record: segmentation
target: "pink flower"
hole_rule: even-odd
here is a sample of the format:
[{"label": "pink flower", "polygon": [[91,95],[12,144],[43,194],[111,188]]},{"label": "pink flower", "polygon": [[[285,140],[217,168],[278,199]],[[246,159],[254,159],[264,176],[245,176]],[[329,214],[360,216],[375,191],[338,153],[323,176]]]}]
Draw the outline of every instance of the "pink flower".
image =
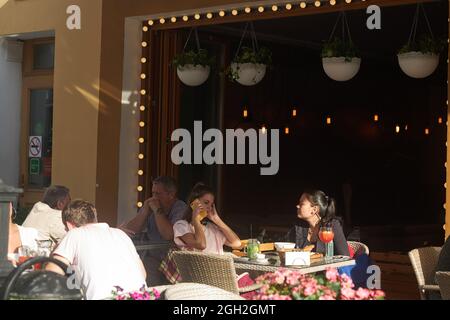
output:
[{"label": "pink flower", "polygon": [[368,299],[370,295],[370,291],[368,289],[360,288],[356,291],[356,293],[357,297],[361,299],[362,300]]},{"label": "pink flower", "polygon": [[339,275],[337,269],[333,268],[328,268],[326,271],[326,278],[330,281],[336,282],[338,278]]},{"label": "pink flower", "polygon": [[344,300],[349,300],[354,299],[355,295],[355,291],[353,289],[349,288],[341,288],[341,296],[343,299]]}]

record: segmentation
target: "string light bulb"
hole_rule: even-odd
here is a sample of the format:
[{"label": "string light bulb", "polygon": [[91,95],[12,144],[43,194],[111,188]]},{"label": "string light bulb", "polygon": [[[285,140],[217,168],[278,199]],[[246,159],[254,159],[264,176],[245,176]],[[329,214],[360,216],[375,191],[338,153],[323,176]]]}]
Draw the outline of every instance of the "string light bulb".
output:
[{"label": "string light bulb", "polygon": [[138,202],[137,205],[138,208],[142,208],[143,207],[143,203],[142,202]]},{"label": "string light bulb", "polygon": [[144,112],[146,109],[147,108],[143,105],[140,106],[140,111]]},{"label": "string light bulb", "polygon": [[276,12],[277,10],[278,12],[278,6],[277,5],[273,5],[272,7],[272,11]]},{"label": "string light bulb", "polygon": [[152,26],[154,23],[154,21],[153,20],[149,20],[148,23],[148,25]]},{"label": "string light bulb", "polygon": [[165,19],[163,18],[162,18],[159,20],[160,24],[164,24],[165,23]]},{"label": "string light bulb", "polygon": [[336,0],[330,0],[330,5],[334,6],[336,4]]},{"label": "string light bulb", "polygon": [[235,9],[233,9],[231,13],[232,13],[233,16],[236,16],[238,13],[239,12]]},{"label": "string light bulb", "polygon": [[263,6],[259,6],[261,7],[258,7],[258,11],[259,13],[263,13],[264,11],[265,10]]},{"label": "string light bulb", "polygon": [[142,80],[146,79],[146,74],[142,73],[140,77]]},{"label": "string light bulb", "polygon": [[301,1],[300,6],[302,9],[306,8],[307,5],[306,2],[302,2]]},{"label": "string light bulb", "polygon": [[429,128],[425,128],[425,135],[429,135],[430,133],[430,132]]},{"label": "string light bulb", "polygon": [[172,23],[174,23],[178,20],[177,19],[176,17],[172,17],[171,20]]},{"label": "string light bulb", "polygon": [[405,125],[405,126],[404,130],[407,131],[408,131],[408,125]]},{"label": "string light bulb", "polygon": [[221,17],[224,17],[225,15],[225,11],[221,10],[219,13],[220,18]]},{"label": "string light bulb", "polygon": [[378,114],[375,114],[374,117],[374,121],[377,122],[379,121],[379,117]]},{"label": "string light bulb", "polygon": [[143,88],[140,92],[140,93],[142,96],[146,95],[146,90],[144,89]]},{"label": "string light bulb", "polygon": [[197,20],[201,19],[200,18],[200,13],[199,15],[198,13],[194,15],[194,18]]},{"label": "string light bulb", "polygon": [[137,189],[140,193],[141,192],[143,191],[143,187],[142,186],[138,186]]},{"label": "string light bulb", "polygon": [[438,119],[438,123],[441,124],[443,123],[443,121],[442,117],[439,117]]},{"label": "string light bulb", "polygon": [[327,117],[326,120],[327,125],[331,125],[332,124],[332,120],[331,117]]},{"label": "string light bulb", "polygon": [[288,3],[288,5],[287,3],[285,7],[286,9],[287,10],[291,10],[292,8],[292,4]]},{"label": "string light bulb", "polygon": [[261,133],[264,134],[268,133],[267,132],[267,129],[265,125],[263,125],[261,129]]},{"label": "string light bulb", "polygon": [[292,117],[297,117],[297,109],[294,108],[292,111]]},{"label": "string light bulb", "polygon": [[317,1],[316,0],[314,4],[316,7],[320,7],[321,6],[321,2],[318,0]]},{"label": "string light bulb", "polygon": [[142,144],[145,142],[145,139],[141,137],[138,139],[138,141],[141,145]]},{"label": "string light bulb", "polygon": [[247,14],[251,12],[251,8],[250,7],[246,7],[244,10],[246,14],[247,12]]},{"label": "string light bulb", "polygon": [[144,159],[144,155],[143,154],[139,154],[138,157],[141,161],[142,160]]},{"label": "string light bulb", "polygon": [[243,111],[243,116],[244,118],[248,118],[248,110],[245,108]]},{"label": "string light bulb", "polygon": [[142,30],[144,31],[142,32],[148,32],[149,28],[147,26],[143,26]]},{"label": "string light bulb", "polygon": [[141,121],[140,120],[139,125],[141,128],[145,127],[145,122]]},{"label": "string light bulb", "polygon": [[210,19],[213,18],[213,14],[211,13],[207,13],[206,17],[208,18],[206,19]]},{"label": "string light bulb", "polygon": [[395,132],[398,134],[400,131],[400,126],[397,125],[395,128]]},{"label": "string light bulb", "polygon": [[143,176],[144,175],[144,171],[143,170],[139,170],[138,173],[139,176]]},{"label": "string light bulb", "polygon": [[148,46],[148,43],[145,41],[143,41],[141,45],[142,45],[143,49],[144,48]]},{"label": "string light bulb", "polygon": [[289,127],[285,127],[285,134],[288,135],[289,135],[290,131]]},{"label": "string light bulb", "polygon": [[189,17],[185,15],[185,16],[182,17],[183,21],[187,22],[189,19]]},{"label": "string light bulb", "polygon": [[345,0],[346,3],[349,4],[353,1],[351,0]]}]

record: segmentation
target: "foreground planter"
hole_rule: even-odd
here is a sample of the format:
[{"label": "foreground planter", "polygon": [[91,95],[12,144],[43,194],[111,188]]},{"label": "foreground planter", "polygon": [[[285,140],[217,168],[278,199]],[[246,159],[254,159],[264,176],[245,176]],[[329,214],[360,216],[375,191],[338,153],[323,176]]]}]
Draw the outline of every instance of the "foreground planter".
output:
[{"label": "foreground planter", "polygon": [[177,75],[181,82],[188,86],[199,86],[203,84],[208,78],[210,74],[210,66],[207,66],[187,64],[187,65],[177,67]]},{"label": "foreground planter", "polygon": [[409,52],[397,55],[400,68],[404,73],[410,77],[415,78],[423,78],[427,77],[433,73],[436,69],[439,63],[439,54],[426,53],[426,54],[419,52],[411,51],[413,52]]},{"label": "foreground planter", "polygon": [[346,57],[331,57],[327,58],[322,58],[323,69],[328,76],[332,79],[336,81],[347,81],[353,78],[358,72],[360,68],[361,60],[360,58],[353,57],[350,61],[346,61]]},{"label": "foreground planter", "polygon": [[232,63],[231,66],[232,71],[235,76],[235,80],[239,83],[246,86],[251,86],[255,85],[261,81],[264,77],[266,72],[266,65],[264,64],[242,63],[244,64]]}]

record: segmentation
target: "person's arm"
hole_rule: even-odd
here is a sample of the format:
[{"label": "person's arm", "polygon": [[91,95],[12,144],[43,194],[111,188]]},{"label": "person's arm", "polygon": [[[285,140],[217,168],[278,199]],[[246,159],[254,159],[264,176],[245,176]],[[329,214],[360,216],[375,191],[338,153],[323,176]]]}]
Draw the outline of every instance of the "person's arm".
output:
[{"label": "person's arm", "polygon": [[161,208],[158,208],[155,212],[154,217],[155,215],[155,220],[157,228],[161,236],[164,240],[169,240],[167,241],[173,240],[174,236],[173,230],[173,226],[166,213],[163,212]]},{"label": "person's arm", "polygon": [[211,221],[215,224],[224,235],[226,239],[225,245],[226,245],[234,249],[239,249],[241,246],[241,241],[240,239],[232,229],[224,222],[223,221],[218,214],[214,205],[213,212],[209,217]]},{"label": "person's arm", "polygon": [[[45,269],[46,270],[53,272],[58,274],[65,275],[65,270],[61,269],[62,268],[53,263],[48,263]],[[70,265],[69,261],[65,258],[61,256],[57,255],[53,255],[52,257],[57,260],[61,261],[68,266]]]},{"label": "person's arm", "polygon": [[147,225],[148,219],[151,213],[151,210],[149,204],[149,200],[151,199],[147,199],[144,203],[143,207],[140,209],[138,213],[134,218],[118,227],[120,229],[126,233],[130,236],[132,236],[143,231]]},{"label": "person's arm", "polygon": [[194,210],[192,217],[192,224],[194,228],[194,233],[185,233],[179,237],[188,247],[193,248],[200,250],[204,250],[206,247],[206,239],[203,227],[203,225],[201,224],[199,212],[203,209],[201,206]]},{"label": "person's arm", "polygon": [[344,234],[342,227],[338,220],[333,220],[332,226],[334,234],[334,240],[333,238],[334,247],[334,254],[337,255],[350,256],[347,241]]}]

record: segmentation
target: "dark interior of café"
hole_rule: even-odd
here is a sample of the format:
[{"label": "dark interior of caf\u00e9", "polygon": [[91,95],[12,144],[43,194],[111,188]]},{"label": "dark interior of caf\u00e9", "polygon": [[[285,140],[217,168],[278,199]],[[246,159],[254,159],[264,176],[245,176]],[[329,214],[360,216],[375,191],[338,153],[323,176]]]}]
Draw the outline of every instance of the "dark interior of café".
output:
[{"label": "dark interior of caf\u00e9", "polygon": [[[391,243],[408,230],[417,235],[422,227],[429,233],[425,238],[441,243],[445,213],[446,154],[447,120],[447,49],[441,54],[438,69],[430,76],[423,79],[412,79],[401,71],[397,61],[397,52],[408,40],[416,5],[382,8],[381,30],[370,30],[366,27],[367,13],[363,10],[350,11],[346,13],[352,39],[361,52],[362,63],[358,74],[350,81],[340,82],[332,80],[323,72],[320,53],[323,41],[328,39],[339,13],[330,13],[266,20],[258,20],[253,23],[259,46],[265,46],[272,51],[272,64],[262,81],[254,86],[245,86],[223,79],[222,72],[236,52],[246,23],[234,23],[205,26],[198,29],[202,46],[216,56],[217,64],[207,82],[199,87],[181,86],[180,127],[192,129],[194,119],[203,121],[204,127],[232,128],[280,129],[280,167],[277,176],[260,176],[260,165],[181,165],[179,169],[180,197],[185,200],[191,187],[200,180],[217,188],[217,201],[220,212],[239,234],[250,236],[250,224],[254,233],[260,232],[265,226],[287,228],[296,222],[296,206],[303,191],[309,189],[320,189],[337,200],[337,213],[342,219],[347,236],[356,226],[364,230],[380,230]],[[437,1],[424,5],[434,35],[448,39],[448,1]],[[405,240],[397,249],[406,250],[415,245]],[[418,25],[418,33],[427,31],[422,16]],[[381,241],[368,245],[381,248],[386,244]],[[245,37],[242,45],[249,45],[251,38]],[[187,38],[189,28],[179,30]],[[248,111],[248,117],[243,117],[243,109]],[[375,242],[379,237],[372,237],[370,241]]]}]

